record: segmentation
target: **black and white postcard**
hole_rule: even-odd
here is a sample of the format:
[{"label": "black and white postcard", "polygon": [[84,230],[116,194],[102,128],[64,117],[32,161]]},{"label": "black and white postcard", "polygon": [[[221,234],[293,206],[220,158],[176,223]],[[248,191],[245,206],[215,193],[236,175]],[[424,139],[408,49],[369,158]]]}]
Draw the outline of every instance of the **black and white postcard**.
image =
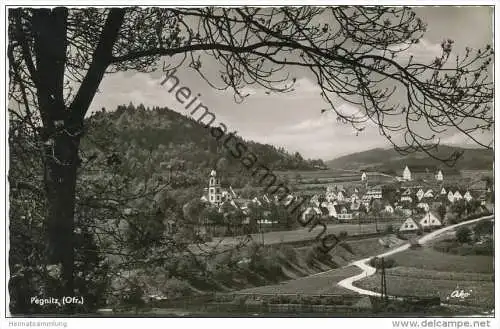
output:
[{"label": "black and white postcard", "polygon": [[4,6],[4,103],[2,137],[2,182],[5,187],[4,228],[2,328],[48,327],[181,326],[203,317],[209,326],[255,326],[256,321],[267,327],[277,317],[282,325],[293,325],[293,318],[310,318],[316,325],[389,328],[495,328],[499,323],[495,317],[495,221],[494,112],[495,3],[419,2],[372,3],[222,2],[68,2],[8,1]]}]

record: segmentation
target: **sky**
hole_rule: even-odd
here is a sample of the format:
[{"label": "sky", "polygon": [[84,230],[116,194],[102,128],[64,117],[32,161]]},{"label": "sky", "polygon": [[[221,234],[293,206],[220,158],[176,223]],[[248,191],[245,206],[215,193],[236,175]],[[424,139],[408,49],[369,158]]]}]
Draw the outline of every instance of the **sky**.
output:
[{"label": "sky", "polygon": [[[217,121],[224,123],[230,131],[237,131],[243,138],[284,147],[290,152],[299,151],[305,158],[320,158],[327,160],[340,156],[377,147],[390,147],[389,143],[378,131],[374,125],[368,127],[361,133],[357,134],[351,126],[338,123],[332,115],[320,113],[326,105],[319,95],[319,88],[307,74],[296,72],[297,80],[294,93],[278,94],[268,94],[261,90],[248,87],[247,91],[251,94],[243,103],[235,103],[232,92],[223,92],[213,89],[194,72],[188,68],[179,68],[176,73],[181,85],[189,87],[192,92],[201,94],[199,98],[217,117]],[[465,47],[478,48],[492,43],[492,9],[485,7],[429,7],[415,8],[416,14],[427,23],[427,31],[422,40],[409,51],[418,61],[429,62],[441,53],[441,43],[444,38],[454,40],[454,52],[461,53]],[[168,107],[181,113],[187,114],[183,108],[160,82],[164,79],[162,72],[142,73],[127,71],[105,76],[91,106],[91,112],[103,108],[113,110],[119,105],[131,102],[137,105]],[[473,141],[459,133],[453,132],[443,135],[442,143],[473,147]],[[345,102],[340,106],[348,112],[360,110]],[[490,141],[491,135],[479,136],[482,141]]]}]

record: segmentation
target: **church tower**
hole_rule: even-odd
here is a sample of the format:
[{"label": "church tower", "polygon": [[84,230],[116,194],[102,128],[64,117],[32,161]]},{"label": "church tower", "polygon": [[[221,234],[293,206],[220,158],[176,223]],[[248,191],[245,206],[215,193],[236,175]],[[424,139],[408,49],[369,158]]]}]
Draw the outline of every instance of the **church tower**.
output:
[{"label": "church tower", "polygon": [[408,167],[409,166],[406,166],[403,172],[403,179],[407,181],[411,181],[412,179],[411,172]]},{"label": "church tower", "polygon": [[212,205],[220,206],[221,202],[222,202],[222,197],[220,185],[220,182],[217,176],[216,170],[212,170],[210,174],[209,183],[209,187],[208,191],[209,201]]}]

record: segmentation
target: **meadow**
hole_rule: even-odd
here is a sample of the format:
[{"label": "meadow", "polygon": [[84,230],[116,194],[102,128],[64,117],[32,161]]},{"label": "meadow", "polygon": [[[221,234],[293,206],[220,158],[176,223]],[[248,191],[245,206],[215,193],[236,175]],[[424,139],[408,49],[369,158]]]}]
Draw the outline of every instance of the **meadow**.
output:
[{"label": "meadow", "polygon": [[[437,251],[430,246],[419,248],[402,252],[390,257],[395,260],[395,267],[386,270],[387,291],[389,295],[405,296],[412,295],[423,296],[438,295],[443,302],[453,304],[463,304],[481,306],[488,308],[494,306],[494,259],[490,256],[471,255],[467,256],[454,255]],[[354,284],[359,287],[379,292],[381,279],[380,274],[376,274]],[[451,293],[456,290],[463,290],[471,295],[462,299],[450,297]]]}]

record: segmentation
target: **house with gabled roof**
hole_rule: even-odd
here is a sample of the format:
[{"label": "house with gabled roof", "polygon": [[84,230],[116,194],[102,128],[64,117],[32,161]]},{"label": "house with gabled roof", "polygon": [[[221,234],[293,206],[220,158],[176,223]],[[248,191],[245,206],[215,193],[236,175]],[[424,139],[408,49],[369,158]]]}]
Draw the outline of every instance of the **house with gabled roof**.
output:
[{"label": "house with gabled roof", "polygon": [[361,203],[362,205],[361,201],[358,200],[350,204],[349,211],[351,214],[352,212],[352,218],[358,217],[360,215]]},{"label": "house with gabled roof", "polygon": [[400,201],[403,202],[405,201],[412,202],[411,191],[410,189],[406,189],[401,195]]},{"label": "house with gabled roof", "polygon": [[252,200],[253,203],[259,206],[262,206],[262,202],[256,197],[255,196]]},{"label": "house with gabled roof", "polygon": [[366,195],[368,195],[372,197],[374,199],[382,199],[382,190],[381,186],[377,186],[370,188],[366,193]]},{"label": "house with gabled roof", "polygon": [[447,197],[449,201],[453,203],[455,200],[453,192],[450,190],[448,193]]},{"label": "house with gabled roof", "polygon": [[445,188],[443,186],[440,192],[441,195],[446,195],[447,193]]},{"label": "house with gabled roof", "polygon": [[487,202],[488,198],[487,194],[483,192],[478,198],[478,201],[479,199],[481,205],[484,206],[486,205],[486,200]]},{"label": "house with gabled roof", "polygon": [[361,181],[366,181],[367,180],[367,176],[366,172],[363,171],[361,175]]},{"label": "house with gabled roof", "polygon": [[327,186],[326,195],[326,199],[328,202],[332,202],[336,200],[337,198],[337,194],[336,187],[332,186]]},{"label": "house with gabled roof", "polygon": [[424,194],[424,192],[422,188],[421,188],[416,192],[416,196],[419,201],[423,198]]},{"label": "house with gabled roof", "polygon": [[320,199],[318,195],[316,194],[312,196],[309,202],[313,205],[317,207],[320,205]]},{"label": "house with gabled roof", "polygon": [[391,214],[394,213],[394,207],[392,205],[388,204],[386,204],[384,208],[384,212]]},{"label": "house with gabled roof", "polygon": [[441,170],[440,170],[436,173],[435,178],[438,181],[443,181],[443,174]]},{"label": "house with gabled roof", "polygon": [[410,217],[408,217],[403,223],[399,229],[400,232],[413,232],[417,231],[421,229],[417,222]]},{"label": "house with gabled roof", "polygon": [[457,201],[462,199],[463,197],[458,190],[454,193],[454,200]]},{"label": "house with gabled roof", "polygon": [[263,199],[265,202],[269,204],[270,202],[271,204],[271,201],[266,194],[264,194]]},{"label": "house with gabled roof", "polygon": [[467,192],[465,193],[463,198],[468,202],[470,202],[473,198],[470,192],[469,191],[465,191]]},{"label": "house with gabled roof", "polygon": [[337,213],[336,209],[337,203],[335,202],[333,203],[327,203],[322,205],[328,212],[328,216],[331,217],[337,218]]},{"label": "house with gabled roof", "polygon": [[304,222],[307,221],[311,220],[312,217],[320,217],[323,213],[319,207],[307,207],[303,213],[302,211],[302,219]]},{"label": "house with gabled roof", "polygon": [[295,201],[295,197],[292,195],[290,194],[288,195],[284,198],[283,203],[285,206],[289,206],[291,204]]},{"label": "house with gabled roof", "polygon": [[423,198],[432,198],[434,197],[434,193],[432,189],[429,189],[424,193]]},{"label": "house with gabled roof", "polygon": [[345,197],[345,195],[344,191],[340,190],[342,191],[338,191],[337,196],[337,200],[340,201],[344,201]]},{"label": "house with gabled roof", "polygon": [[430,208],[428,203],[424,202],[420,202],[417,204],[417,208],[420,208],[427,212],[428,212]]},{"label": "house with gabled roof", "polygon": [[353,218],[353,214],[349,207],[348,207],[344,205],[337,205],[333,206],[336,207],[337,217],[340,220],[352,220]]},{"label": "house with gabled roof", "polygon": [[430,229],[442,226],[442,224],[438,217],[436,216],[431,212],[427,212],[419,221],[419,225],[423,228],[425,229],[432,228]]}]

